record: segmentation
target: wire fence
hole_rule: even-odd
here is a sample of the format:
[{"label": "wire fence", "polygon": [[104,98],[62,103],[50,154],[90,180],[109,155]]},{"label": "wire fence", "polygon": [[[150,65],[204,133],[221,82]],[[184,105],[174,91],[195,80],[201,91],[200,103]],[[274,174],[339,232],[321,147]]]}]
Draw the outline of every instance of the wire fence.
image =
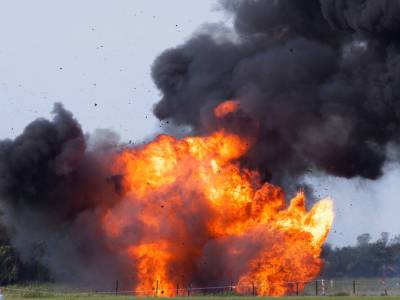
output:
[{"label": "wire fence", "polygon": [[322,296],[344,296],[348,295],[367,296],[400,296],[400,278],[394,278],[382,279],[378,278],[364,279],[321,279],[313,282],[309,282],[299,294],[305,296],[317,295]]},{"label": "wire fence", "polygon": [[360,278],[358,279],[322,279],[306,282],[280,282],[261,284],[244,284],[236,285],[231,282],[225,285],[203,286],[197,286],[190,284],[185,286],[178,283],[174,289],[163,289],[161,284],[155,283],[151,289],[125,289],[116,282],[113,288],[104,289],[77,289],[71,290],[52,288],[28,287],[23,288],[7,287],[2,287],[2,293],[5,298],[50,298],[61,297],[65,299],[86,297],[93,296],[101,297],[130,296],[161,296],[183,297],[204,296],[253,296],[274,294],[281,289],[285,290],[285,295],[294,297],[299,296],[400,296],[400,278],[393,278],[381,279],[377,278],[367,279]]}]

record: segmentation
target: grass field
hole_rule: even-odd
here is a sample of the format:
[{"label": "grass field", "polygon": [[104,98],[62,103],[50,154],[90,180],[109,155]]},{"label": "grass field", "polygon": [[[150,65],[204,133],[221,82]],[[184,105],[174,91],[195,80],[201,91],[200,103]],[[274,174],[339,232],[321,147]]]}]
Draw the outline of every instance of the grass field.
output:
[{"label": "grass field", "polygon": [[4,298],[6,300],[30,300],[28,299],[36,300],[40,299],[41,300],[94,300],[126,300],[134,298],[139,298],[144,300],[149,299],[161,298],[173,300],[181,300],[184,298],[192,300],[253,300],[271,298],[279,300],[332,300],[336,299],[341,300],[380,300],[387,299],[400,300],[400,296],[301,296],[279,297],[270,297],[238,296],[202,296],[180,297],[164,298],[166,297],[138,297],[123,295],[104,295],[92,293],[43,293],[32,290],[31,292],[19,293],[11,292],[13,293],[3,292]]},{"label": "grass field", "polygon": [[[83,300],[120,300],[136,298],[144,299],[153,299],[156,297],[144,297],[122,296],[116,296],[88,295],[84,296],[80,295],[67,294],[69,295],[60,295],[49,297],[39,297],[5,296],[5,300],[9,299],[16,300],[20,299],[23,300],[35,299],[48,300],[62,299]],[[327,300],[327,298],[331,300],[337,299],[340,300],[354,300],[358,299],[363,300],[380,300],[389,298],[395,300],[400,300],[400,296],[309,296],[307,297],[278,297],[273,299],[282,300]],[[225,296],[221,297],[209,296],[203,296],[201,297],[190,297],[168,298],[166,299],[177,300],[175,299],[189,298],[192,300],[227,300],[231,299],[242,300],[255,300],[259,299],[272,298],[270,297],[247,297],[245,296],[241,297],[239,296],[235,297]]]},{"label": "grass field", "polygon": [[[367,300],[371,300],[388,298],[396,300],[400,300],[400,278],[386,279],[383,286],[381,279],[360,279],[353,280],[347,279],[329,280],[325,280],[324,289],[327,296],[315,296],[315,282],[312,282],[306,286],[304,290],[300,292],[299,296],[294,295],[285,297],[276,297],[273,299],[286,300],[321,300],[325,299],[352,300],[358,299]],[[2,292],[5,300],[20,300],[39,299],[43,300],[47,299],[60,300],[126,300],[134,298],[147,299],[153,299],[157,297],[136,296],[124,294],[115,295],[112,291],[112,287],[108,287],[108,292],[100,292],[90,288],[77,288],[55,284],[32,284],[28,285],[18,285],[3,287]],[[229,292],[214,294],[206,294],[202,296],[197,293],[189,297],[176,297],[170,298],[162,297],[158,297],[172,300],[186,298],[193,300],[226,300],[231,299],[235,300],[260,299],[273,298],[270,297],[238,296]],[[356,292],[358,296],[351,296],[354,282],[356,282]],[[318,293],[322,295],[321,280],[318,285]],[[389,296],[381,296],[386,293]]]}]

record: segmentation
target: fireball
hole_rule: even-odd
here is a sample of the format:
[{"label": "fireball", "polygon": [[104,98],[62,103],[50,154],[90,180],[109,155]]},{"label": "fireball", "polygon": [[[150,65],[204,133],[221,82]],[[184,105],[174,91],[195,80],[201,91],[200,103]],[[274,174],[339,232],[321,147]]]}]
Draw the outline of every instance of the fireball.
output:
[{"label": "fireball", "polygon": [[[179,139],[166,135],[161,135],[151,142],[139,148],[126,149],[116,156],[113,170],[123,175],[124,200],[104,216],[102,222],[111,247],[129,259],[135,283],[134,287],[140,294],[174,296],[177,286],[187,287],[193,284],[204,285],[217,281],[221,274],[236,281],[236,292],[247,293],[251,290],[258,295],[282,295],[292,292],[295,288],[294,282],[300,283],[299,288],[303,288],[305,282],[318,276],[323,263],[320,257],[321,249],[333,222],[333,207],[331,199],[324,199],[318,202],[308,212],[305,207],[305,195],[301,191],[287,203],[282,189],[267,182],[261,182],[259,172],[241,167],[239,160],[250,148],[251,141],[222,129],[205,136],[192,136]],[[235,111],[239,107],[237,101],[227,101],[214,108],[215,117],[219,118]]]}]

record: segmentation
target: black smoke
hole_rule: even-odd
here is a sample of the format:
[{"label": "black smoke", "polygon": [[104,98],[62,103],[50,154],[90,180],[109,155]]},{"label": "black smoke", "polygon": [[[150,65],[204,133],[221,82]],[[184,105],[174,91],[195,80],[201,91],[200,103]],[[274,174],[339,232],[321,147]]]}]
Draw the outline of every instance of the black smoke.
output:
[{"label": "black smoke", "polygon": [[240,101],[243,112],[253,120],[257,127],[251,126],[245,121],[240,127],[256,137],[255,144],[243,160],[244,164],[262,171],[266,178],[283,185],[292,185],[300,177],[312,169],[333,175],[349,178],[357,176],[374,179],[382,175],[382,167],[387,159],[386,150],[388,146],[397,144],[400,132],[400,1],[394,0],[320,0],[301,1],[291,0],[238,0],[230,1],[221,1],[221,7],[232,16],[234,34],[222,26],[205,27],[182,45],[165,51],[155,60],[152,70],[154,81],[162,93],[162,98],[154,108],[155,115],[161,120],[171,120],[178,125],[190,125],[196,133],[206,133],[220,126],[218,121],[210,124],[213,107],[227,99],[233,98]]},{"label": "black smoke", "polygon": [[[310,170],[317,170],[330,174],[349,178],[357,176],[374,179],[382,175],[382,168],[387,158],[387,146],[398,147],[400,125],[400,0],[258,0],[225,0],[220,5],[233,19],[233,30],[220,25],[205,26],[182,45],[165,51],[155,60],[152,70],[153,80],[162,93],[162,98],[155,107],[154,113],[161,120],[170,120],[176,125],[190,126],[195,134],[205,134],[222,126],[252,137],[255,143],[242,160],[241,164],[263,172],[264,178],[286,186],[296,185],[299,179]],[[124,269],[131,266],[110,250],[101,227],[101,218],[123,198],[120,182],[120,174],[113,174],[110,165],[113,155],[118,152],[118,141],[111,132],[101,132],[91,136],[85,135],[77,121],[59,104],[55,104],[53,120],[38,119],[27,126],[21,135],[12,140],[0,140],[0,206],[3,214],[0,221],[5,224],[12,236],[12,242],[22,254],[29,255],[30,249],[44,246],[42,262],[48,266],[55,279],[74,281],[105,286],[131,272]],[[240,100],[240,111],[217,121],[212,115],[213,107],[228,99]],[[206,251],[213,252],[212,245]]]},{"label": "black smoke", "polygon": [[39,247],[44,250],[41,260],[50,269],[52,277],[57,280],[80,282],[79,284],[112,282],[120,272],[121,264],[108,250],[103,238],[100,219],[106,210],[116,204],[120,198],[118,190],[118,180],[112,177],[107,165],[111,154],[115,149],[111,138],[104,133],[92,138],[98,141],[89,145],[89,138],[83,134],[80,126],[70,113],[63,108],[61,104],[56,104],[53,111],[54,115],[53,120],[39,119],[28,125],[21,135],[12,140],[4,140],[0,142],[0,196],[3,215],[1,220],[9,230],[13,244],[23,256],[30,256],[33,250]]}]

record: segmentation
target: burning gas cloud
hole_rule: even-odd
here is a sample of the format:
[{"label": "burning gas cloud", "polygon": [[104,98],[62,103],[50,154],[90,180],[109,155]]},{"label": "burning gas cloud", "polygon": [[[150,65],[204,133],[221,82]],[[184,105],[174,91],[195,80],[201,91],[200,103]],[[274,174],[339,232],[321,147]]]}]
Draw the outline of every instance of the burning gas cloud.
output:
[{"label": "burning gas cloud", "polygon": [[[320,201],[307,213],[305,209],[304,195],[301,191],[291,201],[287,210],[283,190],[268,183],[261,183],[258,172],[240,168],[236,160],[245,154],[250,146],[249,141],[221,130],[207,136],[188,137],[178,140],[165,134],[141,148],[124,150],[116,159],[114,166],[116,173],[124,174],[122,184],[126,193],[125,200],[106,214],[103,220],[104,227],[116,251],[131,258],[133,274],[136,278],[136,289],[144,294],[176,295],[176,284],[187,287],[192,283],[208,286],[212,284],[223,284],[228,279],[238,283],[238,291],[245,291],[254,285],[258,294],[282,295],[293,287],[286,282],[307,281],[318,275],[321,266],[320,251],[333,220],[332,202],[328,199]],[[236,106],[233,101],[221,103],[214,111],[219,116],[233,112]],[[129,232],[137,233],[134,237]]]},{"label": "burning gas cloud", "polygon": [[[307,281],[318,275],[322,264],[319,254],[333,220],[332,203],[329,199],[321,200],[307,211],[304,192],[294,192],[300,178],[310,169],[337,176],[375,178],[381,175],[388,145],[396,148],[399,140],[400,98],[399,2],[387,0],[314,0],[302,2],[296,0],[238,1],[221,1],[221,7],[233,16],[234,30],[219,25],[205,26],[183,45],[166,51],[157,58],[152,68],[153,79],[163,96],[153,110],[159,119],[193,128],[191,136],[179,138],[163,135],[141,147],[120,146],[113,132],[99,131],[92,135],[84,135],[78,122],[59,104],[55,104],[53,121],[38,119],[27,126],[16,139],[0,141],[0,192],[2,219],[11,234],[13,243],[23,253],[38,245],[43,248],[42,259],[56,279],[95,285],[108,285],[116,279],[146,294],[174,295],[176,286],[225,284],[232,280],[240,293],[254,286],[258,294],[280,295],[292,291],[295,286],[283,282]],[[286,202],[283,191],[278,185],[283,186],[293,198]]]}]

